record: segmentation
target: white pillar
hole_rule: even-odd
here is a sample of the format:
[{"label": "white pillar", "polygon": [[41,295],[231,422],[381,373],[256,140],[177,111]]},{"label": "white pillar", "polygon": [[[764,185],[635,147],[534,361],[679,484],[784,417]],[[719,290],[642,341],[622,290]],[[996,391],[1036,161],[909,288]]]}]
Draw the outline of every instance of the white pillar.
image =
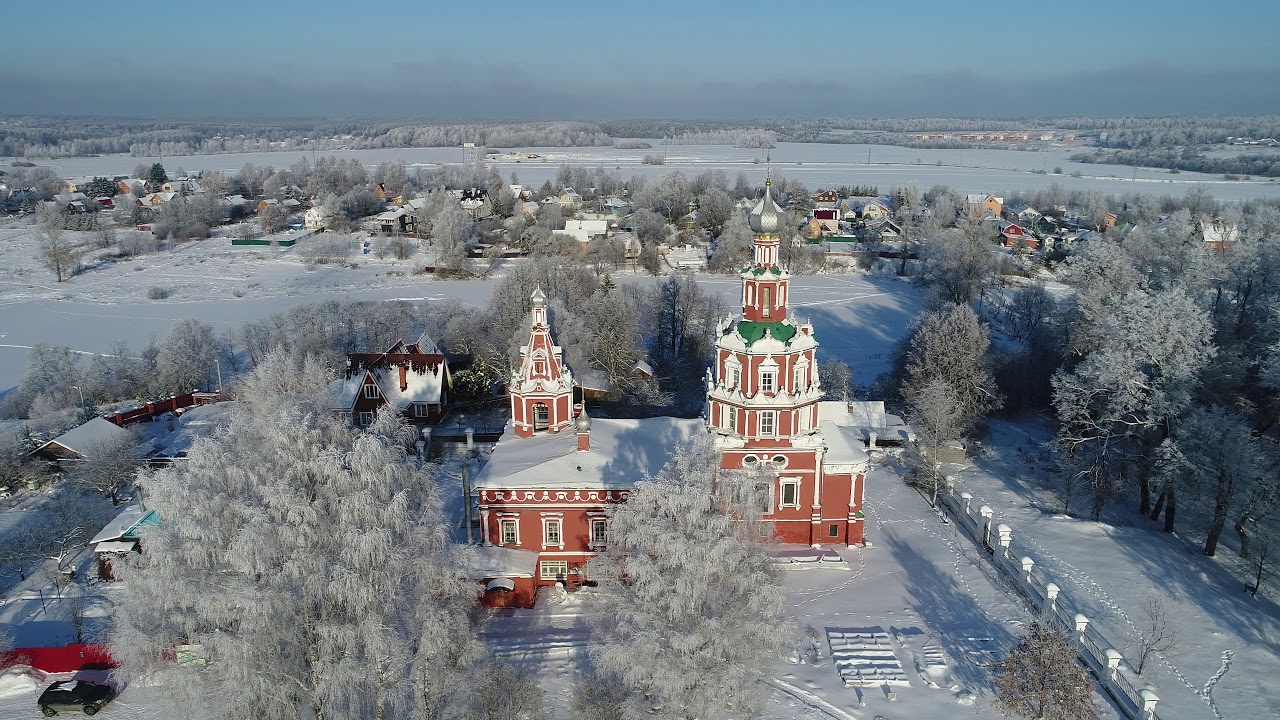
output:
[{"label": "white pillar", "polygon": [[982,539],[985,544],[991,545],[991,527],[993,519],[993,515],[994,511],[988,505],[982,505],[979,509],[980,521],[982,529]]},{"label": "white pillar", "polygon": [[877,440],[877,433],[873,432],[869,432],[869,438],[868,449],[875,449]]},{"label": "white pillar", "polygon": [[1081,638],[1087,630],[1089,622],[1088,618],[1082,614],[1076,613],[1073,618],[1076,632]]},{"label": "white pillar", "polygon": [[1020,561],[1024,582],[1030,585],[1032,571],[1036,561],[1029,557],[1025,556],[1020,559]]},{"label": "white pillar", "polygon": [[471,427],[467,427],[464,431],[466,438],[466,447],[469,452],[474,449],[474,436],[475,430]]},{"label": "white pillar", "polygon": [[1045,585],[1046,600],[1050,609],[1056,611],[1056,599],[1060,592],[1060,588],[1054,583],[1050,582]]},{"label": "white pillar", "polygon": [[971,503],[973,497],[971,493],[967,492],[962,492],[960,495],[961,500],[963,501],[964,507],[964,513],[967,515],[971,515],[970,511]]},{"label": "white pillar", "polygon": [[1140,710],[1146,718],[1155,718],[1155,708],[1159,699],[1151,687],[1143,687],[1138,693],[1141,700],[1141,706]]},{"label": "white pillar", "polygon": [[1002,523],[996,527],[997,537],[997,541],[999,545],[1003,550],[1008,551],[1011,545],[1011,541],[1012,529],[1007,525]]},{"label": "white pillar", "polygon": [[1114,681],[1118,672],[1120,662],[1123,658],[1120,652],[1112,648],[1107,648],[1104,652],[1106,660],[1106,666],[1108,674],[1110,680]]}]

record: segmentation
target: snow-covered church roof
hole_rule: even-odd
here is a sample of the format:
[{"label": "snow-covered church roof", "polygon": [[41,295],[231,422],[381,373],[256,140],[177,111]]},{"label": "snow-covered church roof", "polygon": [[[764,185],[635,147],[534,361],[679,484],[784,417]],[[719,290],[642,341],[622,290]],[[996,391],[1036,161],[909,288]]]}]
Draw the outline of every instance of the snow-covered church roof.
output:
[{"label": "snow-covered church roof", "polygon": [[592,418],[590,434],[590,451],[577,451],[577,436],[571,431],[535,435],[529,438],[515,436],[513,425],[509,422],[500,441],[474,482],[477,489],[629,489],[637,482],[658,472],[669,459],[675,447],[689,442],[695,434],[706,431],[702,420],[665,417],[639,419]]}]

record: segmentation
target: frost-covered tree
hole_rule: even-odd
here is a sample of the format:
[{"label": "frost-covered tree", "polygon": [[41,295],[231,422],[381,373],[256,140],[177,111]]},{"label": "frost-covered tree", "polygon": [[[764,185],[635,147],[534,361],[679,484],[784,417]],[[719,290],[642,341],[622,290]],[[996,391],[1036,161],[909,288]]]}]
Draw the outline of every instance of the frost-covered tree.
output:
[{"label": "frost-covered tree", "polygon": [[745,213],[734,211],[724,226],[723,231],[715,240],[708,262],[708,269],[715,272],[737,273],[752,262],[754,238]]},{"label": "frost-covered tree", "polygon": [[957,304],[921,314],[901,356],[902,395],[909,403],[933,381],[941,380],[947,384],[955,402],[961,429],[967,429],[985,414],[1000,407],[1001,403],[990,368],[988,328],[968,304]]},{"label": "frost-covered tree", "polygon": [[55,274],[57,282],[61,283],[71,274],[75,261],[77,248],[68,235],[64,234],[64,219],[59,208],[53,205],[41,205],[37,211],[38,224],[40,228],[40,239],[38,247],[38,259],[47,268]]},{"label": "frost-covered tree", "polygon": [[[1151,477],[1158,447],[1168,435],[1172,420],[1181,414],[1190,402],[1199,372],[1214,357],[1213,329],[1207,314],[1184,292],[1176,289],[1154,293],[1137,290],[1103,300],[1091,313],[1093,322],[1087,347],[1094,348],[1076,368],[1059,370],[1052,379],[1053,401],[1060,424],[1056,442],[1068,459],[1066,471],[1088,479],[1094,490],[1093,512],[1096,517],[1126,474],[1133,476],[1140,493],[1139,512],[1147,512],[1151,505]],[[1176,485],[1164,486],[1153,518],[1162,510],[1176,513]],[[1166,531],[1173,532],[1173,519],[1166,514]]]},{"label": "frost-covered tree", "polygon": [[1014,649],[995,666],[996,707],[1007,717],[1014,716],[1032,718],[1039,720],[1094,720],[1100,715],[1093,698],[1093,685],[1068,640],[1044,621],[1036,621]]},{"label": "frost-covered tree", "polygon": [[[332,418],[315,392],[326,384],[330,375],[315,362],[296,363],[277,353],[246,378],[227,426],[194,444],[186,462],[161,471],[147,483],[148,505],[164,520],[142,532],[146,552],[119,570],[126,581],[110,647],[129,677],[145,676],[166,686],[174,703],[201,706],[212,718],[452,718],[464,712],[464,681],[478,655],[473,623],[476,589],[458,570],[463,564],[450,541],[431,474],[404,452],[412,434],[393,416],[385,413],[367,431],[356,431]],[[179,664],[165,658],[176,647],[198,660]]]},{"label": "frost-covered tree", "polygon": [[132,484],[142,464],[142,458],[138,451],[138,437],[132,432],[127,432],[125,436],[100,440],[86,445],[83,450],[85,460],[70,465],[66,475],[70,484],[82,492],[95,492],[109,498],[114,505],[119,504],[119,492]]},{"label": "frost-covered tree", "polygon": [[913,393],[908,402],[908,420],[916,435],[916,441],[911,443],[905,456],[910,469],[908,482],[929,495],[930,504],[935,507],[943,476],[942,467],[946,451],[952,443],[959,440],[962,434],[964,417],[954,392],[944,379],[935,378]]},{"label": "frost-covered tree", "polygon": [[1263,475],[1269,470],[1262,439],[1254,436],[1249,421],[1238,413],[1216,406],[1206,408],[1194,407],[1176,425],[1170,441],[1176,445],[1176,452],[1169,453],[1173,460],[1173,472],[1179,473],[1182,485],[1192,492],[1204,495],[1212,509],[1204,547],[1204,554],[1214,556],[1229,515],[1240,512],[1241,501],[1249,497],[1255,486],[1264,481]]},{"label": "frost-covered tree", "polygon": [[641,712],[658,705],[674,717],[705,720],[754,714],[761,702],[759,684],[791,636],[782,620],[784,594],[778,570],[768,556],[767,529],[759,523],[759,510],[749,491],[755,478],[719,470],[719,456],[708,439],[698,438],[691,447],[677,449],[671,461],[653,479],[638,483],[626,503],[610,508],[608,548],[590,564],[590,575],[599,581],[612,600],[594,622],[593,629],[601,641],[591,653],[600,673],[618,680],[630,693],[629,704]]},{"label": "frost-covered tree", "polygon": [[189,319],[178,323],[160,348],[156,358],[155,392],[162,395],[175,395],[193,391],[210,389],[217,374],[217,363],[223,353],[223,344],[208,324]]},{"label": "frost-covered tree", "polygon": [[473,219],[456,203],[449,203],[444,206],[432,222],[432,244],[438,256],[438,266],[448,271],[459,272],[467,270],[469,265],[468,251],[480,240],[480,234]]},{"label": "frost-covered tree", "polygon": [[935,304],[969,304],[977,300],[997,275],[998,259],[992,230],[981,221],[965,219],[959,229],[943,231],[926,237],[921,246],[923,265],[922,279],[929,288]]}]

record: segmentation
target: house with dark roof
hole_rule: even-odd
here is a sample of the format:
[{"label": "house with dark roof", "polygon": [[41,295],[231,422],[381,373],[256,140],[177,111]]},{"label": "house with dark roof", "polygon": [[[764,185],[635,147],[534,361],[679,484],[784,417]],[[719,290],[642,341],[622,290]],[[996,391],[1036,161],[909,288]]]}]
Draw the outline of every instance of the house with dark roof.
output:
[{"label": "house with dark roof", "polygon": [[435,425],[441,420],[448,402],[452,384],[446,356],[425,333],[411,345],[399,341],[385,351],[378,353],[348,353],[344,375],[333,382],[328,389],[329,410],[361,427],[371,424],[382,407],[392,407],[409,421],[419,425]]}]

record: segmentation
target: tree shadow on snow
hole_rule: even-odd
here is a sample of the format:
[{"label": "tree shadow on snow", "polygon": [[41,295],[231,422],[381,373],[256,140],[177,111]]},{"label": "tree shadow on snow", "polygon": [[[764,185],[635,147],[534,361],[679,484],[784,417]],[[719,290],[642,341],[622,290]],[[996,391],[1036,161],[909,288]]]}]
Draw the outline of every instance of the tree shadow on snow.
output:
[{"label": "tree shadow on snow", "polygon": [[951,660],[953,676],[961,686],[982,693],[992,684],[988,668],[1014,643],[1014,639],[1000,620],[991,616],[964,588],[951,572],[923,555],[910,544],[909,539],[898,534],[891,525],[881,529],[882,547],[886,547],[905,572],[904,585],[911,603],[911,607]]},{"label": "tree shadow on snow", "polygon": [[[1133,569],[1145,575],[1155,587],[1161,589],[1181,602],[1193,604],[1210,617],[1219,619],[1242,639],[1252,645],[1265,648],[1271,653],[1280,655],[1280,606],[1271,598],[1280,594],[1280,582],[1265,584],[1257,598],[1248,593],[1244,582],[1233,574],[1229,565],[1240,561],[1233,546],[1220,546],[1216,557],[1205,556],[1201,545],[1182,537],[1165,534],[1157,530],[1138,528],[1113,529],[1116,542]],[[1228,526],[1223,539],[1232,531]]]}]

